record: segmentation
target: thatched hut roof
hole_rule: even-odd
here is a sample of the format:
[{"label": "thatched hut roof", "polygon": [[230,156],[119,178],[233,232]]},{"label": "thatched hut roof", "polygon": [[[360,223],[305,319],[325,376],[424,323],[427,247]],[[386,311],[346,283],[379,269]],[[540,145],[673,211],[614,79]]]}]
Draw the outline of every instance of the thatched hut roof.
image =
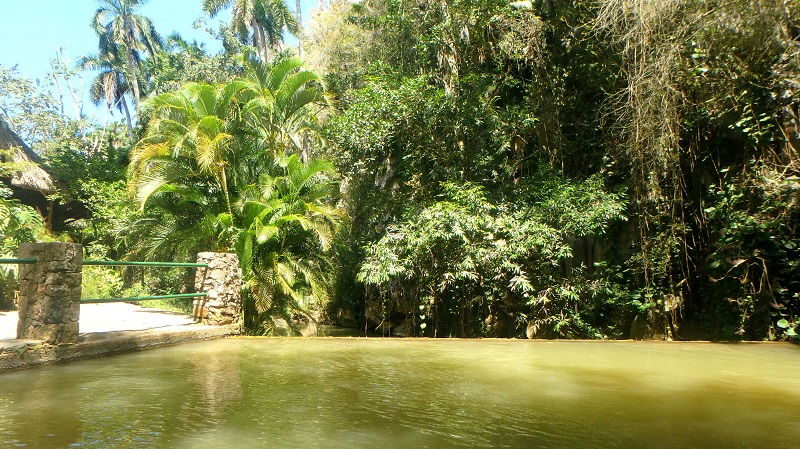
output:
[{"label": "thatched hut roof", "polygon": [[[10,156],[10,160],[4,160],[4,162],[12,162],[22,164],[20,170],[13,173],[10,177],[10,185],[25,189],[34,190],[46,195],[54,192],[55,188],[54,181],[51,175],[41,167],[42,159],[29,147],[20,138],[0,116],[0,149],[5,150],[13,149],[13,153]],[[8,179],[8,175],[3,177]]]},{"label": "thatched hut roof", "polygon": [[4,154],[0,154],[0,162],[6,162],[14,164],[10,167],[5,167],[0,173],[0,182],[10,188],[12,192],[11,198],[18,200],[23,204],[36,208],[45,220],[50,230],[60,232],[66,229],[68,221],[88,217],[90,213],[85,204],[78,200],[48,198],[57,188],[63,193],[67,188],[67,184],[62,180],[54,179],[43,164],[42,158],[29,148],[0,115],[0,150],[6,150]]}]

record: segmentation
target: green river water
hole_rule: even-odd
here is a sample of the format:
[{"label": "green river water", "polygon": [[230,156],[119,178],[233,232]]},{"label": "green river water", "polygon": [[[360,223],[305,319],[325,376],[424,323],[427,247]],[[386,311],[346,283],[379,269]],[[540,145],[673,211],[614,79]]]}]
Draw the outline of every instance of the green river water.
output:
[{"label": "green river water", "polygon": [[0,448],[381,448],[787,448],[800,446],[800,347],[790,345],[633,342],[565,342],[485,340],[275,339],[230,338],[0,375]]}]

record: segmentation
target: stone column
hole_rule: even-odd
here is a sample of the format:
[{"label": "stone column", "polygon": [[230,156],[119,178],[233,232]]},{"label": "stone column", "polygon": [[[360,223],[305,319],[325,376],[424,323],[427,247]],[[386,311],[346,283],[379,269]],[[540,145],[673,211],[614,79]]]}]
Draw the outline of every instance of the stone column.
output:
[{"label": "stone column", "polygon": [[208,264],[208,268],[197,268],[195,284],[196,291],[208,293],[206,297],[199,298],[194,301],[194,314],[195,319],[209,325],[239,325],[241,321],[241,273],[237,254],[226,253],[202,252],[197,255],[197,262]]},{"label": "stone column", "polygon": [[36,258],[38,263],[21,265],[19,271],[20,285],[19,308],[19,319],[17,329],[17,338],[41,340],[51,344],[76,343],[78,339],[83,257],[81,244],[51,242],[47,243],[20,243],[18,254],[20,258]]}]

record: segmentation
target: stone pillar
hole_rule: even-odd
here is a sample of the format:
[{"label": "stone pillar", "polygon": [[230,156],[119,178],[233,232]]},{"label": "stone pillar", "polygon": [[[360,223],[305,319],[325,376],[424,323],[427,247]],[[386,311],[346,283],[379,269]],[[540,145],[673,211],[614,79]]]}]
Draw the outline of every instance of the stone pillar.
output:
[{"label": "stone pillar", "polygon": [[48,243],[23,243],[19,245],[18,258],[36,258],[38,263],[20,265],[19,272],[20,285],[19,304],[19,319],[17,329],[17,338],[41,340],[51,344],[76,343],[78,339],[83,257],[81,244],[50,242]]},{"label": "stone pillar", "polygon": [[237,254],[226,253],[202,252],[197,255],[197,262],[208,264],[208,268],[197,268],[196,273],[195,285],[196,291],[208,293],[206,297],[199,298],[194,301],[194,314],[195,319],[209,325],[239,325],[241,321],[241,273]]}]

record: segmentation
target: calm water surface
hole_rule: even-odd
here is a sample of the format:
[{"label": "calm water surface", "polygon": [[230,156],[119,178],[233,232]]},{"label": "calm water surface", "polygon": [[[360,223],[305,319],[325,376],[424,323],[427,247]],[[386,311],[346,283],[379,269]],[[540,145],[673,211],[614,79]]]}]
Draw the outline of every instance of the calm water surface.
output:
[{"label": "calm water surface", "polygon": [[240,339],[214,341],[0,375],[0,448],[435,448],[773,448],[794,446],[800,442],[800,347],[787,345],[461,340],[304,339]]}]

